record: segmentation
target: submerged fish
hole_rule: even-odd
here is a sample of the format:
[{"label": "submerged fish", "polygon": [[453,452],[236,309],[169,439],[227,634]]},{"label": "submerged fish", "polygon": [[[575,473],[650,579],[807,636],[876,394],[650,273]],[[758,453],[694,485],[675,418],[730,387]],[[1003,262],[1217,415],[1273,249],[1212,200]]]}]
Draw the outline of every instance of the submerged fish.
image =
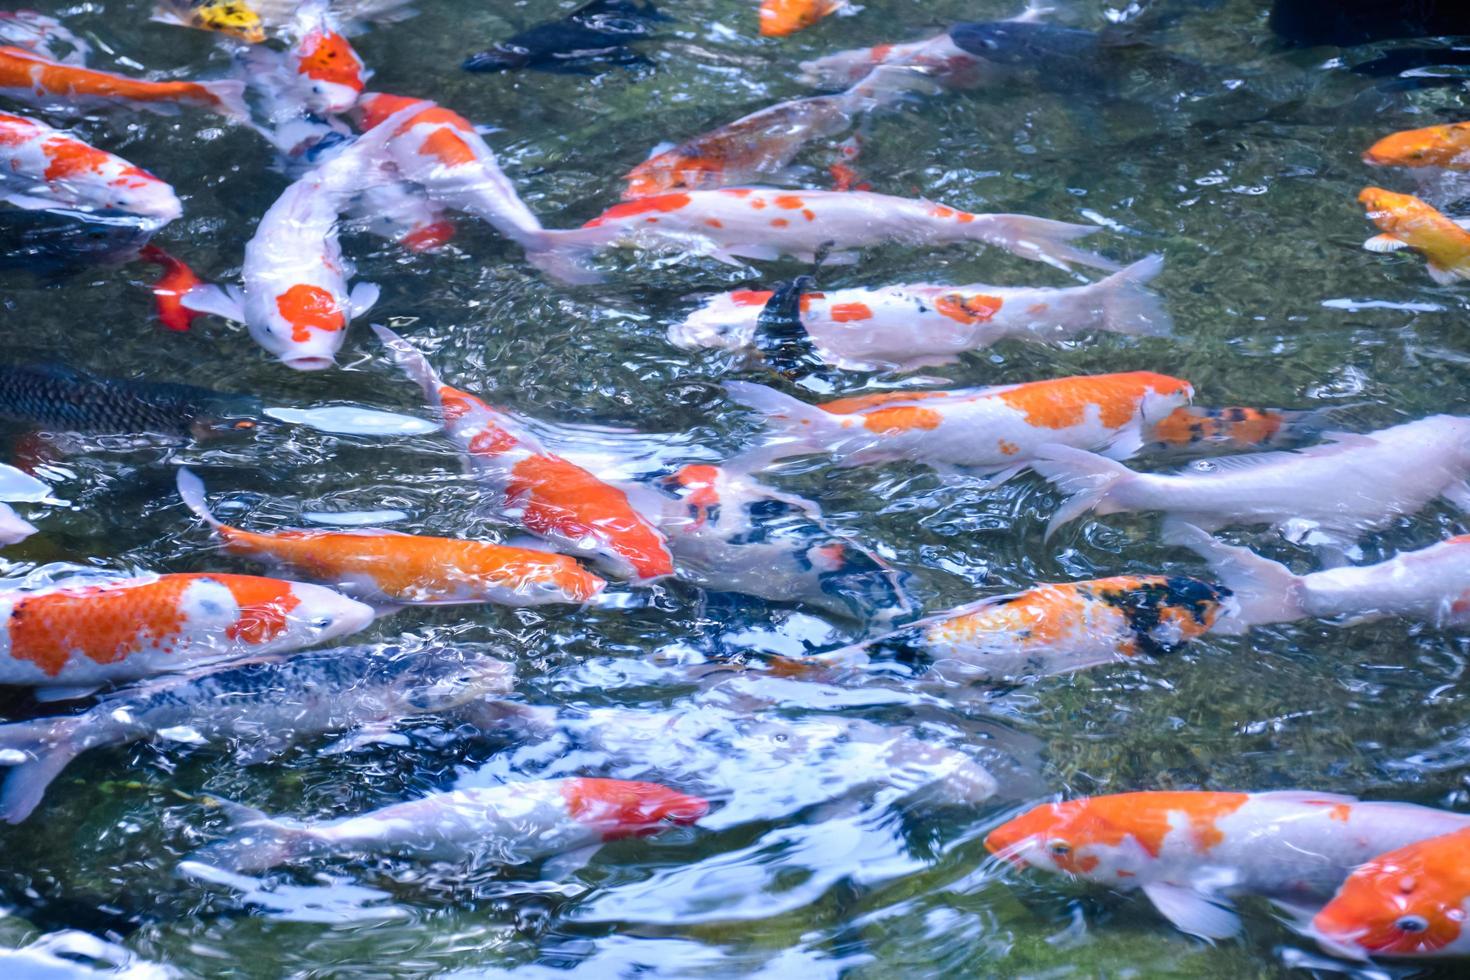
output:
[{"label": "submerged fish", "polygon": [[360,630],[374,619],[371,608],[319,586],[261,577],[219,574],[170,574],[144,578],[58,583],[38,590],[0,592],[0,684],[45,688],[94,687],[241,657],[296,650]]},{"label": "submerged fish", "polygon": [[64,64],[84,66],[92,48],[57,19],[33,10],[0,11],[0,43],[25,49]]},{"label": "submerged fish", "polygon": [[981,84],[986,77],[983,60],[957,46],[947,32],[918,41],[899,44],[886,44],[840,52],[800,63],[801,80],[806,84],[821,88],[843,88],[857,83],[878,67],[891,66],[915,69],[936,84],[949,89],[967,89]]},{"label": "submerged fish", "polygon": [[1312,933],[1328,950],[1357,958],[1368,956],[1421,958],[1470,955],[1470,862],[1470,827],[1387,850],[1356,868],[1329,903],[1312,920]]},{"label": "submerged fish", "polygon": [[344,114],[353,107],[364,90],[369,72],[348,40],[335,29],[320,7],[309,7],[301,13],[294,26],[293,37],[286,51],[277,52],[264,48],[251,48],[244,59],[252,84],[259,76],[277,74],[280,84],[274,87],[276,98],[289,98],[308,114]]},{"label": "submerged fish", "polygon": [[21,48],[0,46],[0,94],[47,109],[84,110],[98,106],[120,104],[156,111],[168,111],[181,104],[208,108],[235,121],[249,121],[249,112],[243,98],[244,83],[238,80],[192,81],[149,81],[59,62]]},{"label": "submerged fish", "polygon": [[606,585],[570,557],[487,542],[412,535],[382,530],[323,531],[305,530],[250,532],[220,523],[208,509],[201,480],[182,467],[178,475],[179,493],[187,507],[219,535],[228,551],[274,562],[368,602],[395,604],[450,604],[487,602],[512,606],[587,602]]},{"label": "submerged fish", "polygon": [[1230,899],[1249,894],[1292,903],[1320,902],[1331,896],[1356,866],[1385,851],[1467,827],[1470,816],[1401,803],[1363,802],[1352,797],[1296,791],[1249,793],[1183,791],[1124,793],[1041,805],[1001,825],[986,838],[986,847],[1012,864],[1073,876],[1122,891],[1142,890],[1157,910],[1181,931],[1208,938],[1227,938],[1241,929]]},{"label": "submerged fish", "polygon": [[1416,197],[1371,187],[1360,192],[1359,200],[1367,210],[1367,216],[1384,232],[1367,240],[1363,247],[1369,251],[1383,253],[1412,248],[1426,258],[1426,271],[1437,284],[1447,285],[1470,277],[1470,232]]},{"label": "submerged fish", "polygon": [[861,664],[878,658],[923,665],[932,676],[954,683],[1012,684],[1148,655],[1164,655],[1211,630],[1233,608],[1230,589],[1184,576],[1117,576],[1073,583],[1045,584],[1020,593],[990,598],[908,624],[891,634],[821,655],[823,661]]},{"label": "submerged fish", "polygon": [[1392,133],[1375,143],[1364,155],[1364,162],[1374,165],[1408,167],[1436,167],[1457,170],[1470,170],[1470,122],[1460,122]]},{"label": "submerged fish", "polygon": [[258,661],[193,676],[170,677],[105,696],[84,713],[0,725],[0,748],[8,758],[24,757],[11,767],[0,792],[0,818],[13,825],[26,819],[41,801],[47,787],[74,758],[88,750],[156,738],[194,743],[239,740],[246,742],[245,759],[261,762],[295,742],[318,735],[391,724],[409,716],[451,710],[473,701],[509,694],[515,679],[512,665],[470,651],[444,647],[414,650],[374,647],[351,647],[309,652],[280,661]]},{"label": "submerged fish", "polygon": [[644,584],[674,573],[674,565],[665,536],[633,507],[625,492],[561,457],[547,451],[523,423],[468,393],[443,384],[421,353],[389,329],[374,324],[374,329],[398,365],[422,388],[429,402],[441,413],[446,432],[463,450],[472,469],[497,496],[496,511],[568,552],[588,556],[617,575]]},{"label": "submerged fish", "polygon": [[1112,270],[1114,263],[1069,244],[1079,238],[1095,233],[1099,228],[1016,214],[975,214],[921,199],[909,199],[862,191],[791,191],[749,187],[665,194],[617,204],[579,229],[546,233],[572,258],[613,247],[664,249],[704,255],[738,266],[741,258],[772,260],[784,256],[815,263],[819,254],[839,262],[851,259],[852,250],[884,244],[937,245],[984,242],[1022,257],[1067,269],[1069,262]]},{"label": "submerged fish", "polygon": [[907,460],[944,468],[961,468],[1005,480],[1032,463],[1041,449],[1057,443],[1094,448],[1114,458],[1127,458],[1139,450],[1151,426],[1191,399],[1194,390],[1187,381],[1149,372],[1086,376],[991,387],[937,391],[897,391],[849,397],[812,406],[770,388],[746,382],[727,382],[726,389],[735,400],[763,414],[776,435],[753,453],[759,462],[812,453],[827,455],[836,465],[849,466]]},{"label": "submerged fish", "polygon": [[812,26],[822,19],[848,7],[848,0],[762,0],[759,10],[760,33],[764,36],[787,36]]},{"label": "submerged fish", "polygon": [[[1162,269],[1162,256],[1150,256],[1093,285],[1059,289],[1000,287],[984,285],[947,286],[918,284],[803,292],[800,298],[800,323],[822,361],[845,370],[907,370],[956,362],[963,352],[981,350],[1006,339],[1046,343],[1062,341],[1093,330],[1139,336],[1169,336],[1173,323],[1157,295],[1144,288]],[[742,290],[716,295],[669,332],[670,340],[678,346],[744,349],[757,344],[759,316],[773,294],[768,291]]]},{"label": "submerged fish", "polygon": [[627,46],[652,35],[652,22],[670,19],[657,11],[649,0],[591,0],[560,19],[536,25],[467,58],[462,66],[466,70],[476,72],[528,69],[551,71],[588,72],[591,61],[623,64],[642,62],[643,58]]},{"label": "submerged fish", "polygon": [[253,396],[223,393],[192,386],[101,377],[58,365],[26,365],[0,364],[0,417],[51,431],[91,434],[152,435],[201,438],[213,434],[254,429],[264,406]]},{"label": "submerged fish", "polygon": [[1463,535],[1368,566],[1340,567],[1298,576],[1284,566],[1244,548],[1227,545],[1195,526],[1181,523],[1170,528],[1164,540],[1192,549],[1208,560],[1221,579],[1236,594],[1238,609],[1218,632],[1244,632],[1251,626],[1316,618],[1358,623],[1390,616],[1402,616],[1449,627],[1470,627],[1470,535]]},{"label": "submerged fish", "polygon": [[128,161],[38,121],[0,112],[0,200],[19,208],[35,210],[61,208],[85,212],[98,211],[118,213],[144,219],[152,229],[160,227],[182,216],[182,206],[170,185]]},{"label": "submerged fish", "polygon": [[1359,535],[1398,516],[1416,513],[1435,498],[1444,497],[1463,509],[1470,509],[1470,419],[1441,414],[1368,434],[1331,433],[1325,443],[1304,450],[1221,457],[1174,474],[1139,473],[1103,456],[1059,445],[1042,448],[1033,468],[1070,497],[1052,517],[1047,533],[1091,510],[1101,514],[1163,510],[1211,532],[1230,525],[1269,524],[1296,540],[1343,552],[1353,548]]},{"label": "submerged fish", "polygon": [[521,864],[627,837],[648,835],[674,825],[694,824],[708,812],[709,802],[653,783],[591,778],[572,778],[518,783],[437,793],[351,817],[305,824],[268,817],[259,811],[227,803],[227,808],[240,829],[233,838],[209,847],[198,860],[240,872],[264,871],[284,863],[309,857],[396,854],[428,861],[462,862],[475,866]]}]

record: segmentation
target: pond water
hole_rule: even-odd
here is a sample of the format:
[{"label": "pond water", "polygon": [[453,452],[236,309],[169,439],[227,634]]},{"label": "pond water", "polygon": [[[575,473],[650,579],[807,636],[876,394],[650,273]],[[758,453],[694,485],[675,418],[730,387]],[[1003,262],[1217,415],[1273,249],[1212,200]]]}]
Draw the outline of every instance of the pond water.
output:
[{"label": "pond water", "polygon": [[[61,775],[32,819],[0,832],[0,939],[17,946],[38,932],[82,928],[192,977],[738,976],[1271,977],[1299,975],[1314,946],[1249,902],[1244,937],[1212,946],[1174,931],[1142,900],[992,863],[982,838],[1019,809],[1054,796],[1147,789],[1316,790],[1470,810],[1470,649],[1461,635],[1395,619],[1343,628],[1311,620],[1199,641],[1168,657],[1096,669],[996,694],[880,676],[859,684],[779,675],[766,658],[855,639],[857,626],[824,612],[661,583],[592,608],[464,606],[399,610],[350,642],[450,642],[484,649],[517,665],[516,699],[584,720],[554,736],[511,727],[487,732],[430,714],[399,726],[403,739],[334,755],[312,738],[262,763],[222,746],[145,743],[84,754]],[[866,122],[858,172],[877,191],[1105,226],[1088,244],[1120,262],[1164,254],[1158,287],[1176,323],[1173,338],[1091,337],[1059,346],[1004,344],[920,375],[843,374],[843,391],[1000,383],[1144,369],[1189,379],[1200,404],[1346,409],[1347,427],[1364,431],[1435,412],[1466,412],[1465,288],[1435,286],[1417,256],[1369,254],[1358,191],[1369,183],[1410,190],[1408,175],[1365,167],[1360,153],[1382,134],[1470,115],[1460,87],[1407,87],[1349,71],[1377,48],[1287,50],[1269,33],[1261,2],[1170,5],[1126,57],[1146,56],[1100,87],[1089,70],[913,100]],[[680,350],[665,335],[706,294],[805,272],[795,261],[741,270],[699,258],[608,257],[606,284],[568,288],[543,278],[489,226],[463,219],[451,248],[418,256],[362,234],[343,238],[361,278],[383,287],[374,314],[428,354],[445,379],[549,425],[588,459],[627,470],[731,456],[758,437],[759,421],[724,396],[725,379],[771,380],[729,352]],[[926,36],[954,21],[1007,18],[1020,11],[1000,0],[876,0],[786,39],[757,36],[754,0],[667,0],[660,39],[638,45],[648,63],[596,73],[466,74],[459,63],[494,40],[568,9],[554,0],[423,0],[418,16],[353,39],[380,91],[430,97],[484,126],[506,172],[547,227],[575,227],[619,199],[622,175],[655,148],[801,94],[795,63],[838,50]],[[231,521],[259,530],[302,525],[321,512],[401,512],[394,530],[507,539],[443,435],[337,435],[286,425],[250,438],[146,449],[84,442],[49,462],[62,506],[20,508],[42,532],[3,553],[7,576],[62,561],[115,570],[260,572],[260,565],[221,553],[173,490],[177,465],[195,468]],[[606,846],[579,869],[468,870],[386,858],[311,861],[248,881],[205,882],[179,874],[179,862],[228,830],[210,795],[309,820],[360,812],[439,790],[566,774],[654,779],[712,800],[702,824]],[[1087,517],[1042,540],[1059,495],[1031,474],[994,489],[912,463],[840,469],[809,459],[768,479],[821,505],[829,525],[870,545],[901,573],[914,604],[932,612],[1046,581],[1158,572],[1208,575],[1202,561],[1159,543],[1157,515]],[[208,317],[179,335],[152,319],[151,267],[136,262],[57,273],[0,268],[8,358],[253,394],[278,407],[351,403],[431,417],[361,320],[332,371],[293,373],[253,344],[241,327]],[[257,135],[193,110],[170,116],[117,111],[85,117],[76,131],[171,181],[186,211],[155,240],[208,279],[234,281],[255,222],[288,184]],[[214,35],[151,23],[143,0],[39,5],[98,46],[97,66],[196,75],[223,74],[231,58]],[[822,272],[821,287],[933,282],[1065,286],[1082,280],[990,249],[888,246]],[[887,776],[844,724],[858,720],[958,751],[991,771],[1000,789],[984,801]],[[1462,515],[1440,503],[1363,540],[1366,561],[1467,531]],[[1096,31],[1125,16],[1121,5],[1060,2],[1069,25]],[[1264,532],[1237,537],[1303,571],[1314,555]],[[821,140],[801,161],[814,187],[826,181]],[[601,712],[628,740],[589,734]],[[13,718],[39,710],[19,695],[5,705]]]}]

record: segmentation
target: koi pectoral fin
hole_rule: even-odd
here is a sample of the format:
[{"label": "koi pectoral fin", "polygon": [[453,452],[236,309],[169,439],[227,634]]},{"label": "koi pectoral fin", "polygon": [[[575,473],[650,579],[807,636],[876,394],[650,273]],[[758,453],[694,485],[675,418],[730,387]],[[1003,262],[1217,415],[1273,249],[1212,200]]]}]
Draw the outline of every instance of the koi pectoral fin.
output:
[{"label": "koi pectoral fin", "polygon": [[1241,917],[1222,899],[1212,899],[1192,889],[1165,883],[1156,883],[1143,886],[1142,890],[1157,910],[1179,930],[1211,941],[1231,938],[1242,931]]},{"label": "koi pectoral fin", "polygon": [[245,322],[244,304],[244,293],[237,287],[222,287],[215,285],[200,285],[192,288],[180,298],[180,304],[187,309],[200,313],[212,314],[228,320],[241,323]]}]

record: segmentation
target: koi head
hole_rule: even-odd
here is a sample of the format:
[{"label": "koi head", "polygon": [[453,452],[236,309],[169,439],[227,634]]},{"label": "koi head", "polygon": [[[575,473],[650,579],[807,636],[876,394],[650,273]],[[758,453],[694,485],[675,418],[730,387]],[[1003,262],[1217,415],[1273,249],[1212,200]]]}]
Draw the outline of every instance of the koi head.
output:
[{"label": "koi head", "polygon": [[324,26],[319,26],[305,33],[292,54],[297,74],[307,89],[306,105],[312,112],[335,114],[346,112],[354,106],[364,89],[366,72],[362,62],[346,38]]},{"label": "koi head", "polygon": [[1381,139],[1366,151],[1363,158],[1366,163],[1373,165],[1411,167],[1437,166],[1444,167],[1456,165],[1470,157],[1470,123],[1458,123],[1397,132]]},{"label": "koi head", "polygon": [[1140,413],[1144,419],[1157,419],[1167,417],[1178,407],[1191,401],[1195,391],[1188,381],[1170,376],[1148,372],[1138,372],[1135,377],[1144,391],[1139,405]]},{"label": "koi head", "polygon": [[515,668],[504,661],[449,649],[414,652],[408,655],[408,667],[403,678],[406,688],[405,701],[415,709],[426,713],[450,710],[482,699],[503,696],[514,688]]},{"label": "koi head", "polygon": [[107,184],[106,194],[107,208],[142,217],[159,226],[180,218],[184,209],[171,185],[140,168],[130,167]]},{"label": "koi head", "polygon": [[297,649],[357,632],[367,626],[375,616],[372,608],[325,587],[258,576],[219,574],[193,576],[194,582],[179,602],[190,625],[217,626],[230,641],[254,647],[261,653]]},{"label": "koi head", "polygon": [[1470,945],[1464,926],[1470,911],[1470,882],[1463,870],[1470,847],[1470,836],[1463,831],[1391,851],[1359,867],[1349,876],[1334,898],[1313,919],[1313,932],[1326,948],[1357,958],[1372,955],[1421,957],[1466,952]]},{"label": "koi head", "polygon": [[253,44],[262,43],[266,38],[262,18],[250,5],[242,0],[207,0],[193,8],[190,17],[189,25],[199,29],[220,32]]},{"label": "koi head", "polygon": [[636,167],[626,175],[627,186],[623,193],[623,200],[634,200],[679,191],[696,190],[719,187],[724,183],[725,164],[716,158],[686,156],[675,151],[667,151],[648,160]]},{"label": "koi head", "polygon": [[563,782],[562,792],[571,816],[580,822],[597,828],[606,839],[646,835],[657,831],[667,824],[690,825],[706,815],[709,809],[709,801],[648,782],[590,778],[573,778]]},{"label": "koi head", "polygon": [[322,287],[307,283],[296,283],[275,296],[268,311],[267,337],[263,339],[264,345],[290,367],[305,371],[324,370],[334,366],[336,351],[340,348],[348,321],[347,303]]},{"label": "koi head", "polygon": [[1120,865],[1113,871],[1137,871],[1124,866],[1131,855],[1135,865],[1142,856],[1141,849],[1124,847],[1125,842],[1132,843],[1128,827],[1117,822],[1089,798],[1038,806],[1004,823],[986,836],[985,847],[998,857],[1018,867],[1032,867],[1051,872],[1094,878],[1105,862]]},{"label": "koi head", "polygon": [[1368,218],[1384,230],[1389,230],[1401,223],[1421,216],[1434,210],[1413,195],[1398,193],[1375,187],[1367,187],[1360,192],[1358,200],[1366,209]]}]

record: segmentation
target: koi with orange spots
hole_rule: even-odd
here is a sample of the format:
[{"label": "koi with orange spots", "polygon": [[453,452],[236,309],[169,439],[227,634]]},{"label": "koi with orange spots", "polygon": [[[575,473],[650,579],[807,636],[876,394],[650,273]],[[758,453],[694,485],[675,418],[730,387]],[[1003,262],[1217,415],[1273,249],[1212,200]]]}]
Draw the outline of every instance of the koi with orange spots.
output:
[{"label": "koi with orange spots", "polygon": [[389,350],[396,364],[421,387],[429,403],[440,413],[446,432],[461,448],[471,469],[497,497],[497,511],[563,550],[588,557],[617,576],[643,584],[674,574],[674,564],[665,535],[633,507],[624,491],[571,462],[548,451],[522,421],[467,392],[445,385],[419,350],[387,328],[373,324],[374,331]]},{"label": "koi with orange spots", "polygon": [[382,530],[323,531],[295,530],[252,532],[221,523],[208,509],[201,480],[188,470],[180,468],[177,485],[184,504],[219,535],[227,551],[275,563],[355,597],[376,604],[454,604],[486,602],[511,606],[587,602],[607,584],[568,556],[486,542],[411,535]]},{"label": "koi with orange spots", "polygon": [[341,114],[353,108],[364,89],[369,72],[347,38],[334,28],[322,5],[317,4],[301,10],[293,26],[291,43],[286,51],[279,53],[263,47],[249,48],[242,59],[253,84],[260,78],[276,77],[273,93],[277,99],[288,99],[309,114]]},{"label": "koi with orange spots", "polygon": [[1437,626],[1462,629],[1470,626],[1470,535],[1462,535],[1370,565],[1337,567],[1298,576],[1285,566],[1261,556],[1247,548],[1228,545],[1193,525],[1176,521],[1165,530],[1164,541],[1191,549],[1205,558],[1238,598],[1237,612],[1216,631],[1223,633],[1243,633],[1253,626],[1313,618],[1353,624],[1394,616],[1431,623]]},{"label": "koi with orange spots", "polygon": [[1406,167],[1432,167],[1456,170],[1470,170],[1470,122],[1455,123],[1393,133],[1377,142],[1364,153],[1364,162],[1372,165]]},{"label": "koi with orange spots", "polygon": [[1403,803],[1361,801],[1353,797],[1298,791],[1251,793],[1188,791],[1120,793],[1040,805],[994,829],[986,839],[987,849],[1011,864],[1070,876],[1125,892],[1141,890],[1163,916],[1184,933],[1220,940],[1239,933],[1241,924],[1231,900],[1255,895],[1293,905],[1320,903],[1333,895],[1356,867],[1386,851],[1470,827],[1470,816]]},{"label": "koi with orange spots", "polygon": [[[367,311],[377,300],[379,288],[370,282],[347,286],[353,269],[341,252],[337,229],[338,218],[364,185],[391,179],[384,172],[390,128],[364,135],[289,186],[265,214],[246,248],[242,273],[243,289],[197,286],[184,297],[183,304],[190,309],[245,323],[256,342],[291,368],[306,371],[332,368],[351,320]],[[408,116],[407,110],[396,117],[401,121]]]},{"label": "koi with orange spots", "polygon": [[514,865],[599,845],[610,840],[649,835],[670,827],[694,824],[709,811],[709,802],[654,783],[594,778],[572,778],[513,783],[440,792],[359,815],[310,823],[274,819],[255,809],[231,803],[223,804],[240,829],[235,837],[211,846],[195,857],[199,862],[242,872],[264,871],[289,861],[346,854],[398,854],[422,860],[478,865]]},{"label": "koi with orange spots", "polygon": [[[1173,324],[1161,300],[1145,286],[1162,270],[1162,256],[1149,256],[1092,285],[1058,289],[1001,287],[976,284],[960,286],[913,284],[802,293],[799,319],[822,361],[845,370],[907,370],[956,362],[963,352],[981,350],[1006,339],[1046,343],[1063,341],[1093,330],[1131,336],[1169,336]],[[743,349],[756,345],[759,316],[773,293],[761,290],[741,290],[713,296],[704,306],[670,329],[669,338],[677,346]]]},{"label": "koi with orange spots", "polygon": [[951,683],[1014,684],[1136,658],[1167,654],[1211,630],[1233,607],[1229,589],[1187,576],[1117,576],[1080,582],[1039,585],[1025,592],[989,598],[908,624],[893,633],[820,655],[824,662],[859,665],[891,660],[922,668],[927,675]]},{"label": "koi with orange spots", "polygon": [[598,251],[615,247],[668,250],[704,255],[740,267],[742,258],[772,260],[786,256],[813,263],[819,255],[836,262],[854,261],[856,249],[886,244],[931,245],[983,243],[1064,269],[1074,263],[1116,271],[1115,263],[1069,244],[1100,228],[1016,214],[976,214],[934,202],[861,191],[788,191],[759,188],[728,188],[657,195],[616,205],[578,229],[544,232],[568,260],[580,260]]},{"label": "koi with orange spots", "polygon": [[161,227],[182,215],[182,207],[171,185],[122,158],[97,148],[67,133],[23,116],[0,113],[0,200],[24,209],[72,209],[88,212],[98,211],[119,212],[141,218],[152,228]]},{"label": "koi with orange spots", "polygon": [[777,37],[790,35],[812,26],[825,17],[846,9],[849,5],[847,0],[762,0],[758,14],[761,35]]},{"label": "koi with orange spots", "polygon": [[146,578],[63,581],[38,590],[0,592],[0,683],[41,688],[68,688],[121,682],[237,658],[296,650],[361,630],[374,618],[372,608],[320,586],[269,578],[220,574],[170,574]]},{"label": "koi with orange spots", "polygon": [[1384,957],[1430,958],[1470,956],[1470,859],[1470,827],[1387,850],[1355,869],[1329,903],[1312,920],[1311,934],[1329,951],[1349,958]]},{"label": "koi with orange spots", "polygon": [[1437,284],[1448,285],[1470,277],[1470,232],[1417,197],[1371,187],[1360,192],[1359,201],[1367,210],[1367,215],[1383,232],[1364,241],[1364,249],[1382,254],[1410,248],[1426,257],[1426,272]]},{"label": "koi with orange spots", "polygon": [[212,110],[232,120],[244,122],[251,118],[243,97],[244,83],[238,80],[188,81],[149,81],[56,61],[37,53],[15,47],[0,47],[0,95],[50,110],[80,111],[96,107],[119,104],[157,112],[173,112],[180,105],[196,106]]},{"label": "koi with orange spots", "polygon": [[1111,458],[1125,459],[1138,452],[1151,425],[1191,399],[1194,390],[1187,381],[1147,371],[1121,374],[1082,376],[995,387],[928,391],[896,391],[844,398],[812,406],[767,387],[745,382],[728,382],[725,388],[737,401],[763,414],[774,430],[772,438],[749,455],[754,465],[790,456],[821,453],[842,467],[905,460],[946,468],[960,468],[1003,481],[1031,464],[1040,448],[1058,444],[1095,448]]}]

